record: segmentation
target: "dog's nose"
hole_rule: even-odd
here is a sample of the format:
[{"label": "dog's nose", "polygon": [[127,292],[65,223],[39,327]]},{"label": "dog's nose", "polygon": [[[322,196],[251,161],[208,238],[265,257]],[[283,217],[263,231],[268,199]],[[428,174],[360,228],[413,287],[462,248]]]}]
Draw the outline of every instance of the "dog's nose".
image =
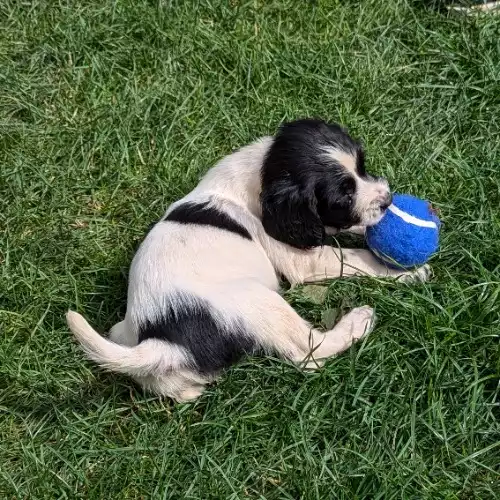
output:
[{"label": "dog's nose", "polygon": [[392,199],[393,199],[392,195],[389,191],[384,198],[381,203],[381,208],[382,210],[386,210],[392,203]]}]

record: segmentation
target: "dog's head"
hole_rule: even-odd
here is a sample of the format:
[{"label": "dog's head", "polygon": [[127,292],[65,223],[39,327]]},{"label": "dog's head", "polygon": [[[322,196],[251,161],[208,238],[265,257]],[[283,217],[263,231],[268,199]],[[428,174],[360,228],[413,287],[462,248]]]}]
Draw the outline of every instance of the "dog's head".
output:
[{"label": "dog's head", "polygon": [[299,248],[319,247],[324,243],[326,232],[325,228],[342,229],[357,225],[369,226],[378,222],[392,201],[387,180],[370,175],[365,171],[363,150],[360,144],[349,136],[347,132],[336,124],[328,124],[320,120],[304,119],[285,124],[280,129],[268,151],[262,167],[262,190],[261,197],[263,225],[268,234],[278,240]]}]

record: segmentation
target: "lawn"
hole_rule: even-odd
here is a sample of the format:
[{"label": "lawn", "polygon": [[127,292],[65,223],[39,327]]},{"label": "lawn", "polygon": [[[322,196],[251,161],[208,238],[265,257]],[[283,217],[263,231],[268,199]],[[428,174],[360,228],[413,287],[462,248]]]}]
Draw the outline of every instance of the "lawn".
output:
[{"label": "lawn", "polygon": [[[426,2],[395,0],[346,1],[202,0],[33,1],[2,0],[0,10],[0,498],[168,499],[500,499],[500,345],[500,16],[470,18],[450,16]],[[177,404],[143,393],[127,378],[106,373],[86,361],[64,324],[65,310],[76,307],[103,333],[124,315],[127,271],[132,256],[147,229],[172,202],[193,188],[202,174],[222,156],[261,135],[273,133],[281,121],[314,115],[342,123],[365,142],[369,170],[388,176],[394,189],[428,198],[438,207],[444,224],[441,251],[433,260],[434,279],[425,285],[386,284],[372,278],[331,282],[324,302],[319,304],[301,287],[286,292],[287,299],[305,317],[320,326],[325,312],[367,303],[376,307],[379,323],[368,339],[327,364],[321,372],[305,374],[278,360],[252,359],[230,370],[194,404]]]}]

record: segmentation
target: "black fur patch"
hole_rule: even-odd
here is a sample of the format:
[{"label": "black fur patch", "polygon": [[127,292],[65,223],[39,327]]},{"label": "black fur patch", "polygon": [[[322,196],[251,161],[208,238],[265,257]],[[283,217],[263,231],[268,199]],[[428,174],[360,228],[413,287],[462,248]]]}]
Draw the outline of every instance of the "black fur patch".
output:
[{"label": "black fur patch", "polygon": [[365,163],[365,155],[363,150],[360,146],[357,151],[356,164],[357,173],[362,177],[366,176]]},{"label": "black fur patch", "polygon": [[209,202],[198,203],[192,202],[186,202],[176,208],[166,216],[165,220],[186,224],[206,225],[232,232],[249,240],[253,239],[247,229],[233,219],[226,213],[214,207],[209,205]]},{"label": "black fur patch", "polygon": [[158,339],[182,346],[191,354],[195,364],[194,368],[206,374],[219,372],[240,360],[244,355],[255,353],[259,350],[259,346],[248,332],[241,320],[234,320],[229,324],[207,301],[187,295],[175,295],[175,301],[164,311],[161,320],[147,321],[139,327],[139,343],[151,338]]}]

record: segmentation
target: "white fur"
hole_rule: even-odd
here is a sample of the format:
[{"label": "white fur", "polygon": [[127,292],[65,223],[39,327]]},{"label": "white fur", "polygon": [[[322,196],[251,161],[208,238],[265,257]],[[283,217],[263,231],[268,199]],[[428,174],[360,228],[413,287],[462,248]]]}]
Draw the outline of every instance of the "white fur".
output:
[{"label": "white fur", "polygon": [[[367,306],[350,311],[332,330],[325,333],[314,329],[295,312],[279,293],[279,273],[293,284],[345,276],[362,275],[424,280],[429,274],[428,267],[409,273],[393,270],[379,263],[369,251],[320,247],[309,250],[300,250],[270,238],[264,230],[260,220],[260,168],[273,138],[266,137],[226,157],[211,169],[192,192],[168,208],[167,214],[182,203],[189,201],[203,202],[209,199],[249,231],[251,241],[229,231],[202,225],[190,225],[169,221],[161,221],[149,232],[133,260],[130,272],[126,319],[113,327],[109,340],[103,339],[78,313],[68,312],[68,324],[90,358],[108,369],[130,374],[143,386],[155,392],[179,400],[193,399],[202,393],[205,384],[212,381],[213,377],[201,375],[189,367],[190,354],[178,346],[158,340],[147,340],[137,345],[139,324],[160,315],[167,302],[175,308],[181,293],[201,298],[220,312],[220,324],[229,324],[236,318],[244,318],[251,333],[265,349],[307,366],[322,364],[325,359],[347,349],[351,343],[365,335],[373,326],[373,310]],[[360,180],[358,194],[369,223],[376,218],[370,208],[381,194],[375,189],[372,193]],[[337,159],[349,163],[353,158],[340,158],[337,154]]]}]

